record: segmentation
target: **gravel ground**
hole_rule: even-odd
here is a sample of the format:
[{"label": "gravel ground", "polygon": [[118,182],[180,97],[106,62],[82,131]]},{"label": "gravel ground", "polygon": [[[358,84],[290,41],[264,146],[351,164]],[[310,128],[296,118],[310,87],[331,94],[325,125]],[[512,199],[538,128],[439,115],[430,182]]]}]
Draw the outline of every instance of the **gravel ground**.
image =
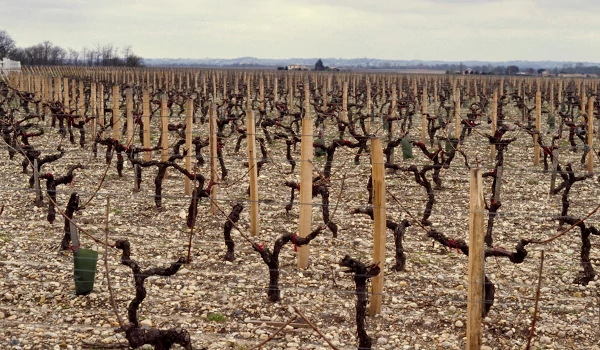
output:
[{"label": "gravel ground", "polygon": [[[296,270],[296,255],[289,244],[280,255],[282,301],[273,304],[266,297],[269,269],[234,229],[232,235],[236,243],[236,261],[224,262],[223,215],[210,216],[207,202],[202,202],[192,248],[193,261],[172,277],[152,277],[147,280],[148,295],[140,310],[143,326],[164,328],[179,327],[189,330],[195,348],[220,349],[249,349],[272,334],[279,325],[294,316],[293,305],[300,310],[340,349],[356,349],[356,333],[354,284],[351,276],[344,273],[337,263],[347,254],[369,264],[373,250],[372,223],[366,215],[351,215],[350,210],[366,205],[369,165],[367,157],[355,166],[348,151],[337,150],[330,198],[334,220],[341,228],[337,239],[327,230],[311,243],[311,262],[308,270]],[[114,348],[127,343],[121,334],[113,332],[118,323],[110,305],[103,261],[104,248],[82,235],[83,246],[100,252],[94,291],[86,296],[75,296],[72,254],[57,253],[63,231],[63,219],[58,215],[53,226],[46,221],[47,208],[33,206],[34,194],[27,187],[28,175],[21,174],[21,156],[9,160],[4,150],[0,158],[0,203],[6,205],[0,221],[0,348],[23,349],[43,349]],[[518,266],[505,259],[487,259],[486,272],[496,286],[495,304],[483,322],[484,349],[524,349],[532,318],[541,250],[546,250],[534,349],[600,349],[600,291],[598,278],[584,287],[572,283],[579,270],[580,233],[576,229],[548,245],[527,245],[529,256]],[[367,331],[374,340],[374,349],[465,349],[466,320],[467,257],[436,244],[415,224],[407,229],[404,245],[407,257],[406,271],[392,272],[394,243],[388,230],[383,309],[381,315],[367,319]],[[185,227],[185,215],[190,199],[183,194],[183,178],[172,171],[164,186],[163,210],[155,209],[153,199],[153,169],[145,169],[141,192],[134,193],[131,166],[126,164],[123,178],[118,177],[113,163],[97,196],[83,211],[75,213],[75,220],[96,237],[103,238],[106,197],[111,196],[109,241],[126,238],[131,242],[133,256],[143,267],[166,266],[187,253],[188,231]],[[557,223],[550,218],[560,213],[560,196],[548,196],[550,175],[533,166],[531,137],[521,131],[508,133],[520,138],[507,151],[501,199],[503,204],[494,229],[495,246],[513,250],[520,238],[544,239],[557,233]],[[287,217],[284,207],[289,198],[289,189],[283,185],[285,179],[299,181],[298,170],[292,175],[281,175],[290,168],[285,161],[285,144],[277,142],[269,146],[274,163],[264,166],[259,179],[261,230],[256,240],[271,247],[277,236],[297,229],[298,206]],[[450,169],[442,171],[443,188],[436,191],[436,201],[431,218],[434,227],[450,237],[468,239],[469,172],[458,158]],[[102,145],[97,160],[92,157],[88,146],[83,150],[66,143],[67,156],[42,170],[64,175],[68,166],[80,162],[88,166],[77,174],[73,185],[59,187],[58,202],[63,211],[72,190],[79,193],[83,203],[92,195],[105,169]],[[219,205],[228,213],[233,203],[240,200],[245,206],[238,226],[246,230],[249,226],[244,162],[245,152],[233,153],[233,138],[224,147],[230,173],[226,188],[221,188]],[[420,217],[427,197],[408,172],[387,173],[386,186],[414,216]],[[328,349],[327,344],[312,330],[303,324],[288,326],[263,349]],[[135,294],[130,269],[120,264],[120,250],[108,249],[108,265],[119,313],[126,318],[126,307]],[[570,215],[582,218],[597,205],[600,189],[595,178],[573,185]],[[480,134],[472,134],[463,147],[473,165],[476,155],[485,170],[491,167],[488,142]],[[32,142],[46,154],[54,153],[60,138],[54,131]],[[395,220],[410,218],[393,199],[388,198],[388,216]],[[592,235],[591,261],[597,270],[600,264],[600,239]],[[561,152],[561,164],[571,161],[579,172],[578,153]],[[415,159],[398,161],[403,164],[426,164],[425,157],[415,148]],[[313,207],[314,227],[322,221],[321,208]],[[492,180],[484,179],[485,193],[488,199]],[[341,177],[348,177],[340,196]],[[323,160],[315,160],[316,167],[322,170]],[[597,214],[587,223],[598,224]],[[486,123],[478,129],[483,133],[487,131]],[[201,173],[209,174],[205,165]]]}]

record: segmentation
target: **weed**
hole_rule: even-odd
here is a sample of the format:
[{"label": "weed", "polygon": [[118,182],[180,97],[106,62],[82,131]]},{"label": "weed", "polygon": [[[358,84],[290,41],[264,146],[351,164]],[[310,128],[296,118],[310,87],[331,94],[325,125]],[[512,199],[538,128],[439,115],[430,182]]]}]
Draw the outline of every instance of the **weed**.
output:
[{"label": "weed", "polygon": [[214,322],[224,322],[226,321],[226,317],[221,313],[211,313],[213,314],[208,314],[207,319],[208,320]]}]

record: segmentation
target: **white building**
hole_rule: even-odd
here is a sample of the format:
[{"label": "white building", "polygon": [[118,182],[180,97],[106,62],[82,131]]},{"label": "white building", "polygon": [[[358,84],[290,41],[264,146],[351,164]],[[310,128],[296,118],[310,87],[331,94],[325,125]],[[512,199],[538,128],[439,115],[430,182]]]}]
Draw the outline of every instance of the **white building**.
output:
[{"label": "white building", "polygon": [[0,73],[3,74],[7,75],[11,73],[20,73],[21,71],[21,63],[18,61],[14,61],[7,58],[3,58],[0,62]]},{"label": "white building", "polygon": [[307,71],[310,69],[307,67],[302,65],[296,64],[292,64],[287,66],[287,70],[294,70]]}]

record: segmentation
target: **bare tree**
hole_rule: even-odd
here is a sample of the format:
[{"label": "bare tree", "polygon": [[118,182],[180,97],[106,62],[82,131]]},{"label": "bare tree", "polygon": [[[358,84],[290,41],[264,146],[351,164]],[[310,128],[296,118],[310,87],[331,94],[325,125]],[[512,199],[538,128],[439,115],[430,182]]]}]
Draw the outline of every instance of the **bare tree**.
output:
[{"label": "bare tree", "polygon": [[102,56],[102,65],[106,66],[113,65],[113,58],[114,58],[113,54],[114,48],[112,44],[108,44],[103,46],[101,50]]},{"label": "bare tree", "polygon": [[8,33],[4,30],[0,30],[0,58],[2,58],[8,56],[11,51],[15,49],[15,42]]},{"label": "bare tree", "polygon": [[68,59],[68,64],[73,65],[78,65],[80,64],[79,59],[79,55],[81,54],[77,51],[73,49],[69,48],[68,51],[68,56],[67,61]]}]

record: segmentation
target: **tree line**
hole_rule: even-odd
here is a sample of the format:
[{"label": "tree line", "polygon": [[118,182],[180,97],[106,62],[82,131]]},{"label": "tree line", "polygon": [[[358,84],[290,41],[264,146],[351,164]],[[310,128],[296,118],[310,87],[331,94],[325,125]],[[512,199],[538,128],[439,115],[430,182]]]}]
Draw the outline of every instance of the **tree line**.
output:
[{"label": "tree line", "polygon": [[135,54],[130,45],[119,48],[111,44],[102,45],[98,44],[92,48],[85,47],[80,51],[69,48],[65,49],[47,40],[35,45],[27,47],[18,47],[15,42],[6,30],[0,30],[0,58],[6,57],[12,60],[20,61],[24,65],[65,65],[88,66],[119,66],[138,67],[144,65],[143,58]]}]

